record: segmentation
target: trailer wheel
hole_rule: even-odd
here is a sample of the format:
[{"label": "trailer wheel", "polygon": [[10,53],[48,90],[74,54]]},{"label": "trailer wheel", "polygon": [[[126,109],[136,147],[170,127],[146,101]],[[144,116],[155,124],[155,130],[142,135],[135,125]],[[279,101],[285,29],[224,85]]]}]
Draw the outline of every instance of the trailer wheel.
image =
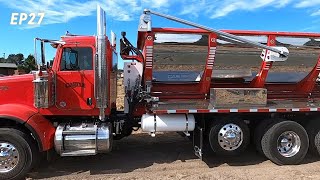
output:
[{"label": "trailer wheel", "polygon": [[297,164],[301,162],[305,156],[308,150],[309,145],[309,141],[308,136],[304,128],[299,124],[293,121],[284,121],[278,122],[273,124],[265,133],[262,138],[261,143],[262,149],[264,154],[268,158],[273,162],[279,165],[284,165]]},{"label": "trailer wheel", "polygon": [[235,120],[230,119],[232,120],[221,120],[214,123],[213,123],[209,132],[209,137],[208,137],[211,148],[215,153],[225,155],[236,155],[245,150],[250,141],[250,135],[248,126],[242,121],[238,119],[233,119]]},{"label": "trailer wheel", "polygon": [[309,140],[309,151],[311,154],[319,156],[320,154],[320,121],[317,119],[313,119],[315,120],[312,120],[307,124],[306,129],[308,134]]},{"label": "trailer wheel", "polygon": [[35,145],[29,136],[19,130],[7,128],[1,128],[0,131],[0,180],[9,179],[22,179],[31,168],[36,158],[35,154],[36,150],[36,146]]}]

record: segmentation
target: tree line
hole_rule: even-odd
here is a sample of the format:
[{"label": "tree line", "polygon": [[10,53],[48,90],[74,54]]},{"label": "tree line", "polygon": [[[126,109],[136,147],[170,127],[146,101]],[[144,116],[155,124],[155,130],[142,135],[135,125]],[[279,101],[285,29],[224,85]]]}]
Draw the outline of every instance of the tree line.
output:
[{"label": "tree line", "polygon": [[19,54],[11,54],[6,58],[0,58],[0,63],[15,63],[17,65],[18,69],[18,70],[22,70],[26,73],[28,73],[33,70],[36,70],[37,68],[37,64],[35,59],[33,55],[28,55],[26,59],[22,53],[17,53]]}]

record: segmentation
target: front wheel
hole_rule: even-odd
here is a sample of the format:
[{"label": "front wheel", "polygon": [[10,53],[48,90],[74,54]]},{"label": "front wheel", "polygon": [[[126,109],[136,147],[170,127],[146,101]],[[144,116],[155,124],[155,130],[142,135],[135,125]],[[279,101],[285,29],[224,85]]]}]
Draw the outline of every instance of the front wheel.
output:
[{"label": "front wheel", "polygon": [[283,122],[274,123],[264,134],[261,141],[261,146],[264,154],[268,158],[273,162],[279,165],[286,165],[297,164],[301,162],[305,156],[308,150],[309,145],[309,141],[307,133],[301,125],[296,122],[292,121],[281,121]]},{"label": "front wheel", "polygon": [[0,131],[0,180],[11,179],[22,179],[31,168],[33,163],[35,160],[35,154],[36,148],[33,142],[30,137],[26,134],[20,131],[15,129],[5,128],[1,128]]}]

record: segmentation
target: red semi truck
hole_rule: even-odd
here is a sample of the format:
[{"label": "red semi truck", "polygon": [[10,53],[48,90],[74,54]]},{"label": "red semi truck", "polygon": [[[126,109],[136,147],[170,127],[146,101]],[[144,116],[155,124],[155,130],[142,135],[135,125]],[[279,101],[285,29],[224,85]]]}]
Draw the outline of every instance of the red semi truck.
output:
[{"label": "red semi truck", "polygon": [[[68,33],[59,40],[35,39],[35,44],[40,43],[41,55],[41,63],[38,70],[30,74],[4,77],[0,77],[0,179],[20,179],[34,166],[41,156],[53,150],[61,156],[84,156],[110,152],[114,141],[130,135],[133,130],[140,128],[154,137],[159,132],[180,132],[193,139],[193,149],[196,155],[202,158],[207,149],[219,155],[235,155],[244,151],[250,142],[255,143],[258,151],[278,165],[297,164],[304,158],[308,150],[319,154],[320,123],[319,119],[320,103],[320,87],[317,81],[320,70],[320,58],[315,58],[313,67],[306,67],[309,62],[308,58],[318,52],[319,47],[294,47],[280,42],[281,38],[306,38],[315,41],[320,35],[315,33],[297,33],[225,30],[219,31],[174,17],[147,10],[141,16],[138,28],[137,47],[133,46],[123,34],[120,43],[120,54],[123,59],[129,61],[124,63],[124,111],[118,111],[116,107],[117,87],[117,59],[115,35],[111,35],[110,40],[106,35],[105,12],[98,6],[98,36],[81,36]],[[151,22],[152,14],[195,27],[197,29],[181,28],[153,28]],[[288,48],[306,65],[297,64],[291,73],[272,73],[273,65],[286,69],[290,61]],[[46,42],[56,49],[56,54],[52,65],[46,64],[44,49]],[[255,62],[261,63],[253,74],[242,54],[251,54]],[[265,41],[260,43],[247,37],[264,37]],[[219,63],[219,57],[226,58],[221,63],[227,62],[226,69]],[[262,52],[248,51],[249,47],[261,48]],[[301,73],[297,75],[299,68],[305,70],[302,77]],[[191,37],[196,37],[192,43],[186,41]],[[226,48],[235,48],[237,53],[231,52]],[[236,68],[230,69],[229,64],[235,64]],[[168,43],[160,38],[173,41]],[[180,36],[181,43],[176,42]],[[283,80],[284,75],[289,77]]]}]

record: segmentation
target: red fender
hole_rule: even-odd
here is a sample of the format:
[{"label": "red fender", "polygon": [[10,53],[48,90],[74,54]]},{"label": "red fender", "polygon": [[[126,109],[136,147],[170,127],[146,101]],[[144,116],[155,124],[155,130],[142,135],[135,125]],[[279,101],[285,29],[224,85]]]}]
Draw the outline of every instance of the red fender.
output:
[{"label": "red fender", "polygon": [[53,141],[55,130],[55,129],[51,122],[38,113],[38,110],[32,107],[24,105],[18,104],[2,104],[4,105],[0,105],[0,117],[7,119],[13,120],[24,125],[29,129],[38,143],[40,151],[46,151],[52,148],[53,146]]}]

